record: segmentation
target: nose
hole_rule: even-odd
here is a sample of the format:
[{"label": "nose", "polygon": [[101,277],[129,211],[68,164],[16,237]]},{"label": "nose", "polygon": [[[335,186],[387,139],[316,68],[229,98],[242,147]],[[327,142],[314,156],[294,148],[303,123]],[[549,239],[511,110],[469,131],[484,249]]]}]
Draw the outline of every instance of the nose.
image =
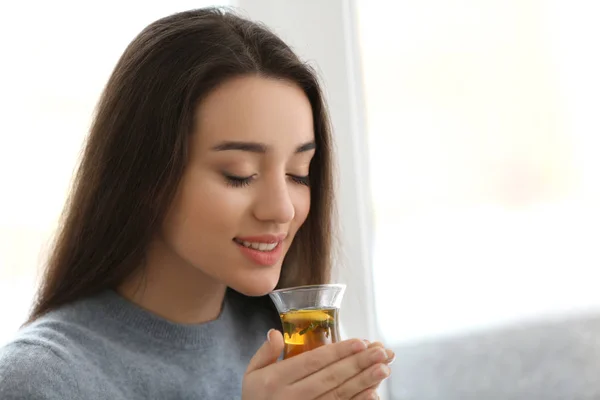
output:
[{"label": "nose", "polygon": [[288,223],[293,220],[295,213],[295,209],[286,177],[283,177],[264,182],[259,189],[254,208],[254,214],[256,218],[262,221],[283,224]]}]

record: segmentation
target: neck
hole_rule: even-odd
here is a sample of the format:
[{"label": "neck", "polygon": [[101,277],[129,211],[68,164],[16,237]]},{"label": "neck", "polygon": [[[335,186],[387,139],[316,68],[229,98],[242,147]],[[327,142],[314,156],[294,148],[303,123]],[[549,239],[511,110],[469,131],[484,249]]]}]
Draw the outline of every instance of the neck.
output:
[{"label": "neck", "polygon": [[221,311],[226,289],[225,285],[216,281],[180,258],[161,241],[156,241],[151,245],[147,255],[146,262],[140,272],[133,276],[116,289],[119,294],[141,307],[163,318],[176,323],[187,324],[199,324],[217,319]]}]

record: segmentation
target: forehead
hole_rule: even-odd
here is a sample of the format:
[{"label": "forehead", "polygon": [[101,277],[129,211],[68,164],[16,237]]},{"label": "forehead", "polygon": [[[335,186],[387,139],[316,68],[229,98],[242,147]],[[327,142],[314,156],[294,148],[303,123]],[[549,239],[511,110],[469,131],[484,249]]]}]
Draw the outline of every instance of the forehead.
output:
[{"label": "forehead", "polygon": [[264,143],[269,147],[284,149],[294,148],[300,143],[314,141],[313,118],[310,102],[301,88],[291,82],[256,76],[246,76],[232,79],[219,86],[199,104],[196,117],[196,130],[201,147],[211,146],[221,141],[247,141]]}]

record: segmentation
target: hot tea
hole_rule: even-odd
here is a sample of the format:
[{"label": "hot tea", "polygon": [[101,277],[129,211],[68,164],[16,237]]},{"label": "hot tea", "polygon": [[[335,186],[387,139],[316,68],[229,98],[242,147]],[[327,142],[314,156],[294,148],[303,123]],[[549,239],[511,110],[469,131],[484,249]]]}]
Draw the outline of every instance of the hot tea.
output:
[{"label": "hot tea", "polygon": [[334,343],[340,340],[339,336],[338,319],[338,309],[334,308],[326,309],[311,309],[293,310],[280,314],[283,327],[285,345],[284,350],[284,359],[292,357],[306,351],[311,350],[326,344]]},{"label": "hot tea", "polygon": [[270,296],[279,313],[283,329],[285,345],[283,358],[286,359],[327,344],[334,343],[340,341],[339,324],[339,313],[345,288],[344,284],[321,284],[279,289],[271,292]]}]

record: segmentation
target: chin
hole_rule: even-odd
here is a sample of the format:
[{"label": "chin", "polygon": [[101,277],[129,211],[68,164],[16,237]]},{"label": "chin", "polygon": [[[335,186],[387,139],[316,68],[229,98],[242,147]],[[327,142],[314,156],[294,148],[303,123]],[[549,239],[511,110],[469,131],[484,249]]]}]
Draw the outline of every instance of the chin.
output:
[{"label": "chin", "polygon": [[246,279],[240,279],[235,282],[231,282],[228,286],[232,289],[244,295],[251,297],[261,297],[267,295],[275,289],[279,279],[279,273],[276,277],[266,276],[256,276]]}]

